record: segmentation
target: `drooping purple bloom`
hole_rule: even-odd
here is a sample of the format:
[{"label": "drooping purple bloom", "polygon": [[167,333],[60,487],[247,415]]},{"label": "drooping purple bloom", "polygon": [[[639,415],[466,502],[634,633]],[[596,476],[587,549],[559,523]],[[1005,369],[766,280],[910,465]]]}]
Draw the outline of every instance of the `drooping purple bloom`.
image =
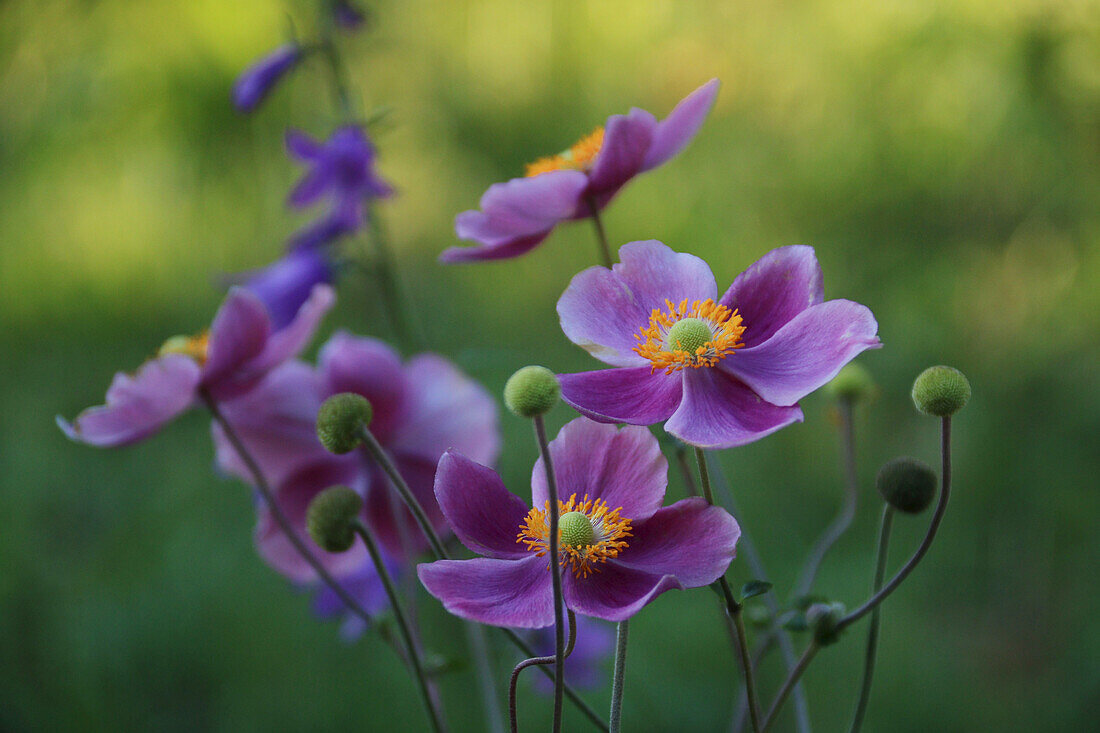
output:
[{"label": "drooping purple bloom", "polygon": [[289,43],[276,49],[269,54],[261,58],[241,73],[235,82],[232,95],[235,106],[242,112],[250,112],[260,105],[278,82],[295,67],[302,57],[302,50],[297,44]]},{"label": "drooping purple bloom", "polygon": [[691,445],[716,448],[743,445],[803,419],[797,401],[833,378],[842,366],[864,350],[880,346],[875,318],[867,307],[847,300],[823,301],[822,275],[812,247],[794,246],[773,250],[736,278],[720,300],[714,276],[705,262],[691,254],[677,253],[658,241],[628,243],[619,250],[621,262],[610,269],[594,266],[576,275],[557,304],[561,325],[569,339],[615,369],[559,375],[563,400],[595,421],[648,425],[664,421],[666,431]]},{"label": "drooping purple bloom", "polygon": [[335,302],[332,288],[318,284],[290,324],[276,330],[263,303],[256,295],[242,288],[233,288],[219,309],[209,330],[193,337],[174,337],[162,346],[157,357],[148,361],[134,374],[117,373],[107,393],[106,404],[84,410],[71,424],[58,416],[57,425],[73,440],[101,447],[113,447],[133,443],[151,435],[172,419],[194,405],[202,391],[219,401],[240,396],[252,388],[272,370],[301,351],[311,339],[323,316]]},{"label": "drooping purple bloom", "polygon": [[[365,496],[363,517],[385,550],[395,557],[412,557],[427,547],[416,523],[395,494],[382,470],[359,450],[339,457],[327,453],[316,438],[315,421],[321,401],[338,392],[355,392],[369,399],[374,410],[370,429],[393,460],[439,531],[448,530],[434,497],[433,480],[436,462],[446,449],[453,447],[492,463],[500,446],[496,403],[486,391],[441,357],[424,353],[403,364],[395,351],[380,341],[338,332],[321,349],[316,370],[300,362],[290,362],[277,370],[247,395],[223,405],[223,412],[252,453],[288,510],[305,505],[320,491],[337,482],[348,486]],[[260,507],[256,541],[262,556],[276,569],[297,581],[312,576],[308,566],[280,550],[286,542],[265,507]],[[253,477],[215,424],[213,431],[219,466],[249,482]],[[303,514],[295,521],[305,537]],[[312,480],[318,473],[324,473],[324,480]]]},{"label": "drooping purple bloom", "polygon": [[332,284],[335,279],[335,267],[326,254],[314,248],[292,250],[268,266],[235,276],[246,289],[255,294],[264,304],[271,318],[273,328],[279,329],[290,323],[317,284]]},{"label": "drooping purple bloom", "polygon": [[662,164],[680,152],[697,133],[712,106],[720,83],[714,78],[681,101],[667,118],[659,122],[648,112],[634,107],[627,115],[613,115],[605,125],[561,155],[542,159],[528,166],[527,176],[492,185],[481,198],[480,209],[460,213],[454,221],[458,238],[477,242],[475,246],[449,248],[442,253],[439,260],[449,263],[509,258],[525,254],[543,241],[560,222],[591,217],[592,211],[604,208],[632,177]]},{"label": "drooping purple bloom", "polygon": [[[565,606],[579,614],[614,621],[627,619],[666,590],[707,585],[722,575],[733,558],[740,529],[728,512],[697,497],[662,507],[667,481],[667,464],[653,435],[645,428],[604,425],[580,417],[565,426],[550,446],[558,483],[563,543],[560,558]],[[541,458],[532,474],[533,509],[506,489],[496,472],[450,450],[440,459],[435,482],[435,494],[456,535],[469,549],[486,557],[464,560],[444,560],[417,566],[422,584],[453,614],[486,624],[530,628],[546,627],[554,622],[551,582],[547,553],[549,496]]]},{"label": "drooping purple bloom", "polygon": [[319,249],[343,237],[357,232],[364,224],[364,212],[361,202],[349,200],[336,205],[319,218],[307,224],[289,237],[287,243],[287,251]]},{"label": "drooping purple bloom", "polygon": [[[582,616],[577,618],[575,645],[571,655],[565,660],[565,678],[568,684],[581,689],[594,689],[603,685],[605,676],[602,668],[608,660],[614,648],[615,638],[614,628],[604,622]],[[537,655],[554,655],[555,641],[551,626],[531,632],[533,646]],[[554,694],[553,682],[544,675],[533,675],[532,679],[536,690],[545,695]]]}]

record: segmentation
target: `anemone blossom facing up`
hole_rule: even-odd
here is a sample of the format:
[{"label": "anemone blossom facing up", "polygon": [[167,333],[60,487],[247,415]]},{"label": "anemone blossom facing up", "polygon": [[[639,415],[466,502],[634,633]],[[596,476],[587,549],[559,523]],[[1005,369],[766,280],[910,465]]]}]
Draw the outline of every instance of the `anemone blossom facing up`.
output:
[{"label": "anemone blossom facing up", "polygon": [[[733,557],[740,529],[728,512],[699,498],[685,499],[663,508],[668,466],[653,435],[645,428],[605,426],[580,417],[565,426],[549,447],[558,483],[558,497],[550,497],[541,458],[531,474],[534,509],[506,489],[496,472],[455,452],[447,452],[439,462],[435,482],[435,497],[455,533],[467,548],[486,557],[464,560],[443,560],[417,566],[422,584],[453,614],[482,623],[525,628],[545,627],[554,623],[550,563],[561,563],[565,607],[583,615],[614,621],[626,620],[667,590],[705,586],[723,575]],[[560,502],[560,557],[548,558],[548,512],[551,499]]]},{"label": "anemone blossom facing up", "polygon": [[710,267],[697,256],[675,252],[658,241],[632,242],[620,248],[621,263],[610,268],[592,267],[575,276],[556,306],[566,337],[615,369],[559,375],[564,401],[596,421],[648,425],[665,421],[665,431],[697,447],[722,448],[750,443],[803,418],[797,401],[832,379],[845,364],[866,349],[879,347],[876,322],[868,307],[846,300],[824,301],[821,272],[811,247],[795,246],[774,249],[737,277],[721,299]]},{"label": "anemone blossom facing up", "polygon": [[447,263],[510,258],[525,254],[543,241],[560,222],[591,217],[606,206],[629,181],[639,174],[661,165],[679,153],[698,132],[715,100],[720,82],[715,78],[682,99],[666,119],[659,121],[649,112],[634,107],[627,115],[613,115],[605,124],[562,153],[542,158],[527,166],[526,176],[490,186],[480,200],[480,209],[460,213],[454,221],[458,238],[477,242],[474,246],[451,247],[442,253],[440,260]]}]

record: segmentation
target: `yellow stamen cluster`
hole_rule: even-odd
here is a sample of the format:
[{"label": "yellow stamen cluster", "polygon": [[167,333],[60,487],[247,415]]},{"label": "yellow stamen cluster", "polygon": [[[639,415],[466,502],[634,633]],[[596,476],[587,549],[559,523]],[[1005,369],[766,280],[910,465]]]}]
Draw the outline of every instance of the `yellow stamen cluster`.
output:
[{"label": "yellow stamen cluster", "polygon": [[541,158],[526,165],[526,176],[531,177],[543,173],[560,170],[575,170],[586,172],[591,169],[598,154],[602,147],[604,136],[604,129],[600,127],[560,154]]},{"label": "yellow stamen cluster", "polygon": [[208,356],[209,342],[209,335],[207,330],[193,336],[175,336],[167,340],[158,350],[157,357],[161,357],[170,354],[180,354],[194,359],[200,366],[205,364]]},{"label": "yellow stamen cluster", "polygon": [[[568,563],[576,577],[586,577],[590,574],[599,572],[597,565],[617,556],[629,543],[624,539],[631,536],[631,520],[620,516],[621,507],[609,511],[608,505],[602,499],[590,500],[586,494],[580,502],[576,501],[576,494],[572,494],[567,502],[558,501],[560,516],[574,511],[585,515],[592,526],[594,540],[593,544],[573,545],[561,545],[561,530],[559,526],[559,561],[563,567]],[[522,543],[539,557],[545,556],[549,549],[549,500],[542,509],[532,508],[524,520],[517,537],[517,543]]]},{"label": "yellow stamen cluster", "polygon": [[[728,354],[743,346],[741,336],[745,330],[739,313],[709,299],[703,301],[695,300],[689,305],[686,299],[677,304],[665,299],[667,311],[653,309],[648,325],[640,330],[635,339],[641,343],[632,350],[652,363],[652,373],[663,368],[669,374],[687,367],[697,368],[714,366]],[[686,319],[692,320],[682,325],[695,328],[679,330],[693,337],[686,345],[675,327]],[[710,336],[704,340],[696,337],[694,330],[701,327],[709,330]]]}]

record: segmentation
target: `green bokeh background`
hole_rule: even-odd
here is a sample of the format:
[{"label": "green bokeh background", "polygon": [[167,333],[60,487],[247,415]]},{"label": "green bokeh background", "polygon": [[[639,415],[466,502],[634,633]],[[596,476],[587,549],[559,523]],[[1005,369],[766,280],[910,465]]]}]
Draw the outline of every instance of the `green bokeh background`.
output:
[{"label": "green bokeh background", "polygon": [[[715,75],[724,82],[717,105],[698,138],[678,159],[632,183],[605,214],[613,243],[653,237],[707,259],[721,286],[773,246],[805,242],[818,248],[828,296],[859,300],[875,311],[885,348],[859,358],[880,384],[880,396],[857,414],[863,500],[856,523],[827,559],[817,588],[853,606],[866,594],[879,506],[871,481],[879,464],[900,453],[937,463],[937,425],[912,410],[908,386],[924,366],[946,362],[969,374],[975,397],[956,421],[956,494],[936,546],[887,607],[868,731],[1085,730],[1100,716],[1100,630],[1096,589],[1100,402],[1100,3],[1089,1],[566,2],[416,0],[376,4],[372,32],[344,38],[343,48],[364,107],[394,106],[375,131],[383,172],[401,191],[380,209],[425,339],[498,394],[511,371],[533,361],[563,372],[593,368],[593,360],[561,335],[553,306],[572,274],[596,261],[591,227],[571,224],[523,259],[445,268],[434,258],[454,241],[452,216],[475,205],[482,191],[635,104],[663,116],[684,94]],[[287,212],[282,201],[297,172],[280,147],[288,124],[322,136],[337,122],[324,66],[308,63],[253,116],[238,115],[227,100],[235,73],[283,39],[290,17],[304,35],[313,23],[310,3],[211,0],[122,2],[0,2],[0,518],[0,729],[420,730],[425,724],[412,684],[388,647],[372,636],[349,645],[252,552],[250,493],[213,473],[207,419],[193,413],[141,446],[100,452],[67,442],[52,421],[100,401],[114,370],[135,368],[169,335],[202,329],[218,305],[220,276],[276,258],[286,236],[309,217]],[[627,730],[724,730],[736,674],[713,596],[701,590],[664,595],[633,622],[624,714]],[[757,541],[780,591],[790,588],[802,555],[839,504],[837,436],[824,395],[805,399],[806,423],[721,457],[741,504],[740,523]],[[864,624],[817,660],[805,679],[818,731],[844,730],[857,688]],[[393,339],[372,281],[351,273],[341,284],[341,304],[325,325]],[[504,414],[503,476],[522,495],[535,454],[527,424]],[[462,668],[442,681],[455,730],[479,730],[482,720],[471,672]],[[418,604],[429,645],[448,655],[462,654],[462,628],[423,595]],[[896,562],[918,541],[927,519],[904,520],[895,529]],[[525,691],[521,719],[543,726],[550,705]],[[781,671],[773,659],[764,669],[762,687],[774,691]],[[564,405],[551,414],[553,430],[573,416]],[[501,675],[516,659],[498,643]],[[739,584],[751,577],[739,560],[730,573]],[[567,730],[587,729],[567,705]],[[587,695],[603,711],[608,692]]]}]

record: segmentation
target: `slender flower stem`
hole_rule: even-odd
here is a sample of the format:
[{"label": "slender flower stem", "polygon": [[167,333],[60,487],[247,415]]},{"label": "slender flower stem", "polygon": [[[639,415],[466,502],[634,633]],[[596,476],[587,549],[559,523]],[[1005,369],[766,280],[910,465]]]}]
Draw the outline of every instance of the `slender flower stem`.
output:
[{"label": "slender flower stem", "polygon": [[617,637],[611,697],[611,705],[609,721],[610,733],[621,733],[621,716],[628,634],[628,620],[623,620],[617,624]]},{"label": "slender flower stem", "polygon": [[[861,729],[869,698],[873,678],[881,617],[881,607],[876,607],[872,613],[865,654],[863,680],[851,728],[851,733],[857,733]],[[876,593],[882,586],[887,562],[888,546],[894,513],[893,507],[887,504],[883,510],[876,556],[876,564],[872,586],[872,593]]]},{"label": "slender flower stem", "polygon": [[777,714],[793,688],[820,648],[816,641],[810,643],[796,665],[791,671],[777,694],[776,698],[764,719],[760,733],[767,733],[771,725],[775,721]]},{"label": "slender flower stem", "polygon": [[593,198],[590,197],[585,200],[590,212],[596,232],[600,255],[604,266],[610,269],[614,263],[604,227],[602,221],[597,203]]},{"label": "slender flower stem", "polygon": [[543,460],[549,494],[548,509],[549,517],[548,540],[555,620],[555,679],[553,733],[559,733],[561,726],[564,674],[564,651],[563,594],[561,577],[558,494],[556,479],[548,444],[544,421],[541,415],[536,415],[533,419],[536,438]]},{"label": "slender flower stem", "polygon": [[840,417],[841,455],[846,484],[844,501],[836,516],[819,537],[807,558],[795,586],[793,596],[798,597],[809,595],[821,564],[826,554],[836,542],[850,527],[855,517],[858,497],[858,478],[856,469],[853,408],[853,401],[849,398],[840,399],[838,407]]},{"label": "slender flower stem", "polygon": [[[556,664],[557,655],[548,655],[528,658],[518,663],[511,674],[509,688],[509,713],[511,733],[518,733],[518,724],[517,687],[519,675],[526,668],[537,665],[543,668]],[[567,644],[564,650],[564,658],[570,656],[574,648],[576,639],[576,619],[573,611],[568,611],[568,637]]]},{"label": "slender flower stem", "polygon": [[[737,632],[737,653],[742,666],[752,728],[755,733],[760,731],[758,706],[756,696],[752,664],[747,645],[747,638],[742,616],[743,606],[735,598],[724,575],[717,582],[725,601],[727,614],[733,619]],[[703,495],[709,504],[714,505],[714,500],[705,453],[702,448],[696,447],[695,452],[700,478],[700,484]]]},{"label": "slender flower stem", "polygon": [[405,645],[408,660],[419,687],[434,730],[440,732],[444,730],[443,722],[428,684],[420,658],[420,653],[402,606],[400,598],[375,542],[368,529],[360,520],[356,519],[352,525],[363,541],[378,573],[391,606],[394,617]]},{"label": "slender flower stem", "polygon": [[423,349],[423,341],[419,329],[414,326],[409,312],[408,301],[398,278],[392,253],[389,246],[385,228],[376,211],[370,210],[368,216],[370,245],[373,250],[372,256],[374,271],[378,281],[380,294],[397,338],[408,351],[418,351]]},{"label": "slender flower stem", "polygon": [[207,391],[200,390],[200,399],[204,402],[216,423],[220,425],[226,437],[251,474],[256,487],[276,522],[285,536],[299,554],[311,567],[322,581],[333,590],[350,611],[368,624],[372,624],[373,620],[371,616],[344,588],[327,570],[308,547],[279,504],[259,465],[244,445],[239,436],[221,412],[216,402]]},{"label": "slender flower stem", "polygon": [[933,541],[944,516],[949,499],[951,484],[951,462],[950,437],[951,417],[942,417],[941,447],[942,465],[942,486],[938,503],[925,536],[920,545],[905,565],[894,576],[890,581],[862,605],[845,616],[837,622],[836,633],[840,633],[844,629],[867,614],[887,598],[908,576],[928,551]]},{"label": "slender flower stem", "polygon": [[363,445],[370,455],[389,477],[391,483],[413,515],[437,559],[448,559],[448,554],[440,538],[431,523],[424,509],[398,471],[390,458],[369,429],[364,427],[360,431],[360,436],[363,441]]},{"label": "slender flower stem", "polygon": [[[586,716],[597,728],[606,733],[609,729],[608,725],[591,706],[589,706],[569,684],[565,682],[564,687],[565,696],[574,703],[578,710]],[[511,629],[501,627],[500,631],[522,652],[529,657],[535,657],[535,652],[528,642]],[[555,679],[551,664],[547,663],[536,667],[551,680]]]}]

